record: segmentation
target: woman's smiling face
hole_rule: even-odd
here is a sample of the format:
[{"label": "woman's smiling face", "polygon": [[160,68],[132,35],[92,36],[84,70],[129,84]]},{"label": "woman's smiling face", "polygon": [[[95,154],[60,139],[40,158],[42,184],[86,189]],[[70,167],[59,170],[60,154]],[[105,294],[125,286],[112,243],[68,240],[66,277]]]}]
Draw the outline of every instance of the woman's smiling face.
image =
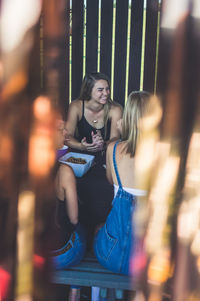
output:
[{"label": "woman's smiling face", "polygon": [[93,100],[103,105],[107,103],[108,98],[110,94],[110,91],[108,83],[106,80],[99,80],[97,81],[96,81],[92,90],[91,95],[91,100]]}]

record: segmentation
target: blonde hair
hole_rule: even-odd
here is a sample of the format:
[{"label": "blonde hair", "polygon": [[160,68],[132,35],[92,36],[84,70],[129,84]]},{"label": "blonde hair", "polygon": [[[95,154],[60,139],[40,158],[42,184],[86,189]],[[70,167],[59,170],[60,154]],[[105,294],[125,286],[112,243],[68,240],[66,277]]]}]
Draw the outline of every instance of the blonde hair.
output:
[{"label": "blonde hair", "polygon": [[139,123],[142,117],[144,117],[147,113],[148,109],[147,108],[149,104],[149,101],[152,95],[149,93],[145,91],[132,91],[128,97],[128,99],[124,109],[122,124],[122,131],[121,140],[126,142],[124,150],[125,152],[130,154],[132,158],[135,155],[137,143],[138,139],[140,135],[140,130]]}]

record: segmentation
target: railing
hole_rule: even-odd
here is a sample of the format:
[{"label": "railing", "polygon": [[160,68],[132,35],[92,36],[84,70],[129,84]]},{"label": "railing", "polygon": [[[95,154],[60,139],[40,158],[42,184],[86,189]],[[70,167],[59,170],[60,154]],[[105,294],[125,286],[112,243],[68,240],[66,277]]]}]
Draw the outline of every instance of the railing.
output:
[{"label": "railing", "polygon": [[82,80],[85,73],[100,71],[108,75],[111,80],[111,97],[123,106],[130,91],[144,89],[151,92],[156,91],[157,73],[157,63],[159,42],[159,25],[161,0],[71,0],[66,2],[65,19],[66,32],[65,35],[65,40],[63,44],[64,50],[62,57],[61,70],[62,76],[60,84],[62,89],[60,102],[68,103],[78,97]]}]

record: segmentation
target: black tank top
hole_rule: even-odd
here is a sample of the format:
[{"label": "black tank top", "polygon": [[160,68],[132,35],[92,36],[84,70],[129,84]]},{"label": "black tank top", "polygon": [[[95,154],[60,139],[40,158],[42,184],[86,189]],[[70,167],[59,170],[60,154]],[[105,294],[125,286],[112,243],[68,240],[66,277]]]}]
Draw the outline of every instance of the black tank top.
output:
[{"label": "black tank top", "polygon": [[[92,130],[95,134],[96,132],[96,128],[89,124],[84,115],[84,100],[82,103],[82,118],[79,120],[77,125],[78,133],[76,133],[76,138],[80,141],[84,138],[82,137],[86,137],[87,143],[92,143],[92,139],[91,134]],[[110,136],[111,123],[110,118],[107,123],[107,129],[106,136],[104,139],[105,131],[105,127],[102,127],[101,129],[97,129],[99,130],[101,131],[101,134],[105,141],[109,140]]]},{"label": "black tank top", "polygon": [[54,209],[54,213],[55,215],[53,220],[52,221],[52,228],[53,228],[51,233],[52,237],[51,246],[50,245],[51,250],[55,250],[60,248],[64,246],[68,241],[75,227],[70,221],[68,216],[66,212],[66,202],[58,199],[56,199],[55,207]]}]

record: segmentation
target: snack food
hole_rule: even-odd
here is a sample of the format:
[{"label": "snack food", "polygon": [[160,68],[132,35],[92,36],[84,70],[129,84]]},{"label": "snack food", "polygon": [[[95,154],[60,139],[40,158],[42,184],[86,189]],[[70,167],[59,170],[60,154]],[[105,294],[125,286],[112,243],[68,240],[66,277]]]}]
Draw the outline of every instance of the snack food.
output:
[{"label": "snack food", "polygon": [[85,164],[88,162],[86,160],[81,158],[70,157],[65,161],[68,162],[78,164]]}]

